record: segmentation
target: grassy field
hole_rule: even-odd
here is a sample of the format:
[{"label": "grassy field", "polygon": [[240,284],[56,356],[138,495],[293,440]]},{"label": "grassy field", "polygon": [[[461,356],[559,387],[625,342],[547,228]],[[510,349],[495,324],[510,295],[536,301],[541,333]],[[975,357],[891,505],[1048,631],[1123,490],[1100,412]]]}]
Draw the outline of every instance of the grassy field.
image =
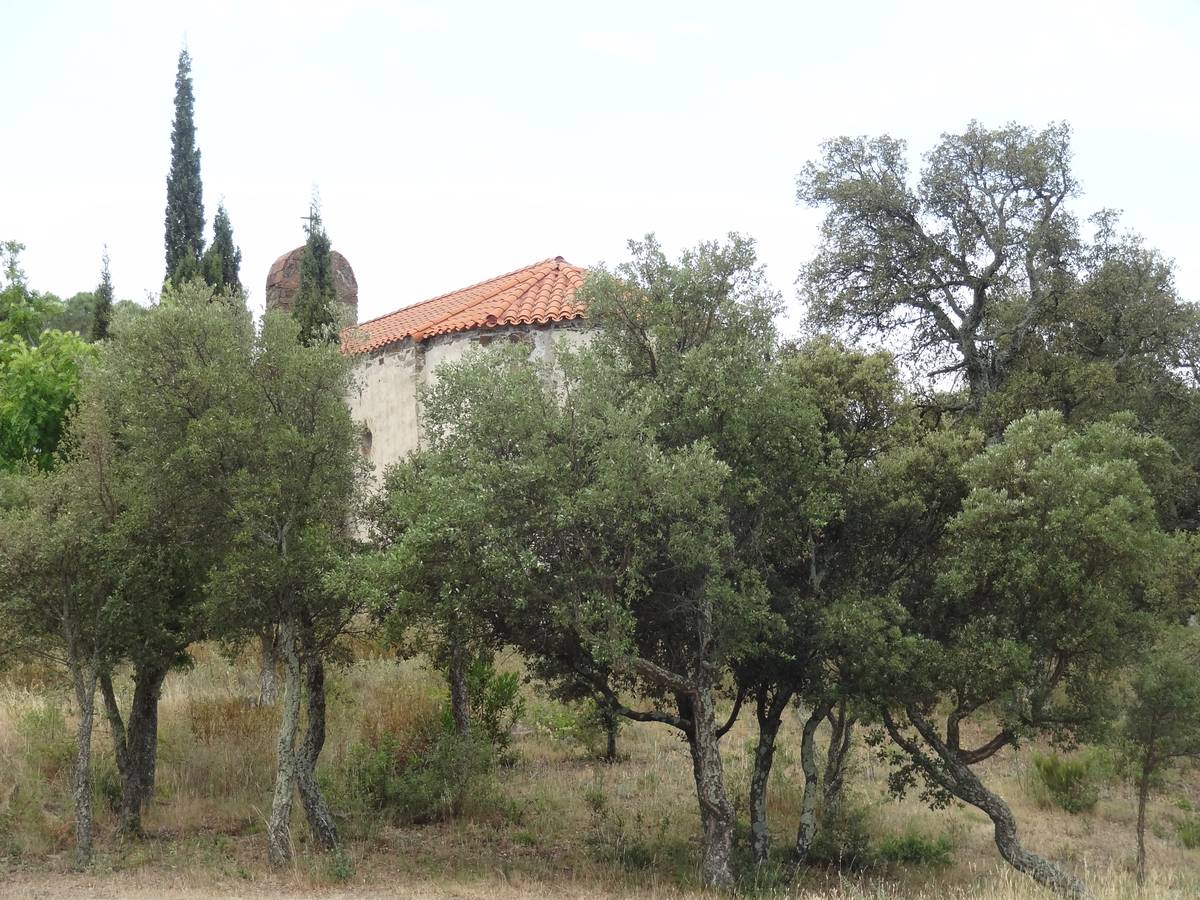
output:
[{"label": "grassy field", "polygon": [[[517,730],[512,763],[474,789],[455,815],[415,824],[377,815],[354,804],[347,789],[365,748],[377,747],[386,735],[407,735],[437,716],[444,692],[440,678],[417,664],[369,656],[335,673],[331,683],[330,730],[321,769],[346,839],[346,852],[330,855],[310,850],[297,808],[295,863],[283,872],[267,866],[263,830],[273,768],[274,710],[254,707],[255,670],[201,647],[193,671],[171,675],[162,700],[160,762],[156,800],[145,818],[151,836],[140,843],[118,843],[111,838],[113,771],[107,733],[99,724],[95,738],[99,851],[93,868],[82,874],[71,870],[68,788],[73,720],[66,694],[49,689],[45,672],[13,672],[0,694],[0,896],[43,897],[386,897],[680,897],[698,895],[695,836],[698,825],[687,748],[672,731],[653,725],[628,726],[621,733],[622,763],[611,766],[598,762],[578,739],[575,713],[526,687],[526,711]],[[944,859],[920,864],[879,859],[857,872],[814,866],[795,887],[745,884],[744,893],[766,897],[885,898],[1025,898],[1045,895],[999,862],[985,816],[969,808],[928,811],[914,797],[898,803],[885,795],[886,768],[859,743],[854,761],[853,798],[873,847],[912,833],[942,847]],[[1113,778],[1103,780],[1094,810],[1075,816],[1048,805],[1032,774],[1029,754],[1008,752],[988,765],[985,776],[1012,804],[1027,844],[1081,874],[1098,897],[1133,897],[1134,806],[1129,791]],[[1200,897],[1200,852],[1183,847],[1187,827],[1196,828],[1200,783],[1193,772],[1161,789],[1150,812],[1149,852],[1152,880],[1143,897]],[[789,846],[798,810],[797,726],[782,734],[770,810],[779,850]],[[744,808],[753,726],[744,720],[723,741],[729,784]]]}]

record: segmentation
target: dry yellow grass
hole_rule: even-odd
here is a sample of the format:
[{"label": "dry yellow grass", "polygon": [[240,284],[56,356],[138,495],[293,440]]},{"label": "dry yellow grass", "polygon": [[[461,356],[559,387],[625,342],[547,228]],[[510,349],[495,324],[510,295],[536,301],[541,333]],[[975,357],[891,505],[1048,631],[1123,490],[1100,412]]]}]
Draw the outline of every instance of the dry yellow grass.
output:
[{"label": "dry yellow grass", "polygon": [[[68,697],[29,678],[0,690],[0,897],[502,897],[697,897],[695,862],[696,813],[686,746],[668,729],[649,725],[626,727],[620,741],[628,760],[612,767],[587,759],[577,745],[550,736],[560,708],[532,693],[514,767],[500,771],[497,800],[473,806],[457,821],[400,828],[362,817],[344,823],[348,852],[340,861],[308,850],[299,813],[296,822],[297,862],[285,872],[272,871],[266,864],[262,828],[272,771],[274,713],[250,705],[256,686],[252,664],[232,664],[205,646],[191,671],[170,676],[163,695],[158,797],[145,819],[152,839],[128,846],[111,841],[112,814],[99,810],[99,854],[92,872],[70,872],[70,828],[63,770],[44,748],[55,743],[42,712],[50,702],[69,714]],[[949,835],[955,847],[953,865],[942,869],[898,868],[857,877],[816,869],[791,891],[762,888],[760,896],[896,900],[927,898],[994,898],[1012,900],[1047,896],[998,861],[987,820],[973,809],[928,810],[913,798],[899,803],[886,798],[884,766],[861,747],[855,757],[855,791],[878,835],[914,829],[931,836]],[[1029,760],[1009,752],[990,764],[985,776],[1013,805],[1027,845],[1059,860],[1084,877],[1098,898],[1132,897],[1133,805],[1127,790],[1111,785],[1093,814],[1078,816],[1037,808],[1024,785]],[[330,733],[322,763],[327,773],[342,767],[353,744],[404,730],[429,715],[442,691],[440,679],[417,664],[364,657],[331,680]],[[1185,779],[1160,794],[1151,811],[1150,857],[1152,883],[1142,896],[1150,898],[1200,897],[1199,854],[1181,848],[1169,823],[1181,813],[1166,799],[1197,798],[1197,782]],[[795,727],[783,735],[770,809],[778,843],[790,843],[798,806]],[[747,719],[724,742],[730,788],[744,804],[753,726]],[[97,728],[98,767],[110,766],[106,732]]]}]

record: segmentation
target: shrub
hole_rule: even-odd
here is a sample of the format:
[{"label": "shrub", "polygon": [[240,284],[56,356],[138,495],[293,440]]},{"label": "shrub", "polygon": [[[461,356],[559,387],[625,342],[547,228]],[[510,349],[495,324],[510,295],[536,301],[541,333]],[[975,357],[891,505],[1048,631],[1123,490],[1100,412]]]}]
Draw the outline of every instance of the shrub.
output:
[{"label": "shrub", "polygon": [[93,766],[92,780],[93,796],[96,803],[113,812],[120,810],[122,795],[122,787],[118,771],[114,763],[108,760]]},{"label": "shrub", "polygon": [[420,824],[456,817],[462,813],[464,805],[471,798],[490,793],[496,758],[490,744],[474,735],[464,738],[439,724],[423,734],[403,736],[385,735],[376,746],[360,744],[351,749],[344,770],[342,792],[352,806],[386,817],[397,823]]},{"label": "shrub", "polygon": [[868,868],[875,863],[876,857],[871,845],[870,812],[864,807],[843,799],[835,816],[822,822],[815,835],[809,851],[808,860],[811,864],[827,866],[846,871],[855,871]]},{"label": "shrub", "polygon": [[909,831],[899,835],[885,837],[878,845],[878,856],[885,863],[914,866],[943,867],[948,866],[952,861],[953,843],[947,835],[932,838],[915,831]]},{"label": "shrub", "polygon": [[1097,753],[1087,753],[1072,757],[1038,753],[1033,756],[1032,780],[1034,799],[1043,807],[1056,806],[1070,813],[1075,814],[1091,811],[1099,799],[1099,783],[1105,775],[1104,759]]},{"label": "shrub", "polygon": [[675,850],[667,840],[670,818],[666,815],[651,823],[640,810],[636,811],[629,822],[624,815],[609,804],[607,796],[599,785],[594,785],[584,791],[584,799],[590,811],[590,829],[585,842],[592,856],[600,861],[618,864],[627,871],[639,871],[656,868],[665,857],[675,855]]},{"label": "shrub", "polygon": [[[467,688],[470,699],[472,724],[499,754],[502,762],[506,760],[507,752],[511,745],[513,727],[525,713],[525,701],[520,692],[520,679],[516,673],[497,673],[490,660],[483,658],[475,661],[469,668],[467,674]],[[444,715],[451,716],[451,711],[447,708]]]},{"label": "shrub", "polygon": [[1200,818],[1189,818],[1181,821],[1176,824],[1176,833],[1182,845],[1187,849],[1191,850],[1200,849]]},{"label": "shrub", "polygon": [[45,781],[54,781],[69,778],[74,763],[75,751],[74,736],[60,708],[56,705],[47,703],[27,711],[21,718],[18,725],[18,731],[24,741],[26,761]]}]

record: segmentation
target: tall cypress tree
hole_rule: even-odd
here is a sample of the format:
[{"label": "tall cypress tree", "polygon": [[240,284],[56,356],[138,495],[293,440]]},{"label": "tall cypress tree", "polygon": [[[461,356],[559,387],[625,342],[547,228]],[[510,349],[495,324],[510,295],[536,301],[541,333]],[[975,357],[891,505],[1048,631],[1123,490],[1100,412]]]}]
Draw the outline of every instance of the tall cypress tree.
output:
[{"label": "tall cypress tree", "polygon": [[228,288],[237,293],[244,293],[239,276],[241,256],[240,249],[234,243],[231,222],[223,202],[220,202],[213,224],[214,234],[213,242],[205,253],[202,263],[203,276],[208,284],[215,288]]},{"label": "tall cypress tree", "polygon": [[333,343],[338,340],[337,329],[336,296],[330,240],[323,227],[318,202],[314,197],[306,226],[307,239],[300,266],[300,283],[292,313],[300,324],[300,341],[309,346],[320,343]]},{"label": "tall cypress tree", "polygon": [[190,57],[185,47],[180,53],[176,78],[175,115],[172,132],[171,166],[167,179],[167,201],[165,221],[166,280],[181,281],[200,273],[199,261],[204,250],[204,218],[200,169],[200,152],[195,141],[194,106]]},{"label": "tall cypress tree", "polygon": [[107,338],[111,318],[114,292],[110,272],[110,259],[106,246],[102,259],[102,272],[100,282],[95,292],[95,297],[91,335],[92,342]]}]

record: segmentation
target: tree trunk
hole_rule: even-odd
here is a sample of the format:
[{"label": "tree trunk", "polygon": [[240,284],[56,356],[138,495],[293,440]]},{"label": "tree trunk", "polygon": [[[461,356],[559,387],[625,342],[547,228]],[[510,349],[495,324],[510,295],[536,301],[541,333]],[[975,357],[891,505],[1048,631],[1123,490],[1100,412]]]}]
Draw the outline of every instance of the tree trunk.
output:
[{"label": "tree trunk", "polygon": [[139,836],[143,833],[141,818],[142,810],[153,794],[156,770],[157,748],[157,717],[159,693],[166,673],[160,669],[139,667],[134,670],[134,690],[126,730],[126,743],[127,771],[122,783],[122,800],[118,832],[126,836]]},{"label": "tree trunk", "polygon": [[123,719],[115,693],[110,673],[105,672],[99,676],[99,683],[104,704],[117,768],[122,787],[122,795],[124,795],[124,787],[129,776],[128,744]]},{"label": "tree trunk", "polygon": [[938,735],[937,731],[916,707],[906,706],[905,713],[924,741],[941,759],[941,766],[921,748],[914,739],[906,737],[886,708],[882,709],[883,723],[889,735],[928,776],[932,782],[987,815],[995,831],[996,847],[1004,861],[1043,886],[1071,896],[1087,896],[1087,890],[1079,879],[1037,854],[1027,850],[1016,835],[1016,822],[1012,811],[1000,796],[988,790],[973,769],[959,757],[959,751],[949,745]]},{"label": "tree trunk", "polygon": [[758,724],[758,735],[749,790],[749,798],[752,858],[755,866],[764,866],[769,861],[770,847],[770,836],[767,809],[767,798],[769,779],[773,764],[777,735],[782,723],[782,715],[794,692],[788,688],[778,688],[775,694],[771,695],[769,685],[758,689],[756,701],[756,716]]},{"label": "tree trunk", "polygon": [[278,700],[278,665],[279,657],[277,636],[273,628],[266,628],[259,634],[260,650],[260,682],[259,705],[263,706],[274,705]]},{"label": "tree trunk", "polygon": [[316,766],[325,740],[326,716],[325,674],[323,664],[319,657],[312,655],[307,659],[306,674],[307,702],[307,723],[305,735],[299,751],[297,765],[297,781],[302,802],[310,828],[319,847],[325,850],[332,850],[338,846],[338,835],[335,821],[321,790],[315,774]]},{"label": "tree trunk", "polygon": [[288,621],[280,627],[279,642],[284,664],[284,692],[277,744],[277,767],[270,814],[267,826],[268,856],[272,865],[281,866],[291,859],[290,819],[294,787],[297,776],[298,763],[295,742],[299,721],[302,684],[295,625]]},{"label": "tree trunk", "polygon": [[848,713],[847,703],[843,700],[839,702],[835,713],[829,706],[826,713],[831,725],[831,729],[823,781],[822,819],[828,821],[836,819],[842,796],[846,764],[849,755],[856,718]]},{"label": "tree trunk", "polygon": [[79,710],[79,722],[76,738],[76,756],[72,787],[75,823],[76,857],[77,862],[81,867],[90,864],[94,855],[92,806],[91,745],[93,729],[97,675],[94,667],[85,672],[80,662],[72,661],[71,665],[73,685]]},{"label": "tree trunk", "polygon": [[601,706],[601,717],[606,736],[605,761],[610,764],[615,764],[619,759],[617,738],[620,726],[619,716],[612,710],[610,705]]},{"label": "tree trunk", "polygon": [[702,865],[702,877],[706,885],[722,889],[732,887],[733,879],[730,864],[735,817],[734,809],[725,788],[722,762],[710,688],[704,687],[689,695],[680,697],[680,709],[687,708],[691,714],[683,717],[691,721],[688,736],[703,832]]},{"label": "tree trunk", "polygon": [[1048,860],[1028,850],[1019,841],[1015,820],[1009,807],[1000,796],[987,789],[973,770],[939,736],[931,724],[914,707],[908,706],[906,714],[924,740],[939,756],[943,765],[939,767],[910,739],[904,736],[885,710],[884,723],[890,735],[934,781],[959,799],[983,811],[993,823],[995,842],[1002,858],[1016,869],[1048,888],[1075,897],[1088,896],[1083,883]]},{"label": "tree trunk", "polygon": [[456,732],[461,736],[466,736],[470,730],[470,701],[467,683],[467,670],[468,662],[467,655],[460,646],[456,646],[452,649],[448,673],[452,714]]},{"label": "tree trunk", "polygon": [[817,831],[817,802],[818,768],[815,750],[815,733],[831,706],[826,703],[816,706],[806,720],[802,731],[801,754],[801,765],[804,777],[804,787],[800,817],[792,858],[787,875],[788,882],[796,878],[800,868],[807,860],[812,843]]},{"label": "tree trunk", "polygon": [[782,719],[776,718],[760,722],[749,792],[752,858],[755,866],[763,866],[769,861],[770,836],[767,818],[767,789],[774,756],[776,738]]},{"label": "tree trunk", "polygon": [[1146,857],[1145,840],[1146,808],[1148,800],[1150,779],[1151,774],[1148,765],[1144,765],[1138,783],[1137,843],[1136,879],[1139,887],[1144,886],[1146,878]]},{"label": "tree trunk", "polygon": [[117,832],[123,836],[134,837],[142,835],[141,813],[153,793],[156,773],[158,706],[161,688],[167,672],[163,668],[146,666],[134,668],[134,691],[127,725],[123,720],[110,677],[107,673],[99,678],[114,748],[114,754],[121,782],[121,805]]},{"label": "tree trunk", "polygon": [[1088,893],[1080,880],[1062,870],[1048,860],[1026,849],[1019,841],[1015,820],[1008,805],[997,795],[987,790],[976,777],[977,789],[966,792],[977,798],[963,797],[986,813],[993,823],[995,842],[1002,857],[1012,866],[1048,888],[1072,896],[1083,897]]}]

